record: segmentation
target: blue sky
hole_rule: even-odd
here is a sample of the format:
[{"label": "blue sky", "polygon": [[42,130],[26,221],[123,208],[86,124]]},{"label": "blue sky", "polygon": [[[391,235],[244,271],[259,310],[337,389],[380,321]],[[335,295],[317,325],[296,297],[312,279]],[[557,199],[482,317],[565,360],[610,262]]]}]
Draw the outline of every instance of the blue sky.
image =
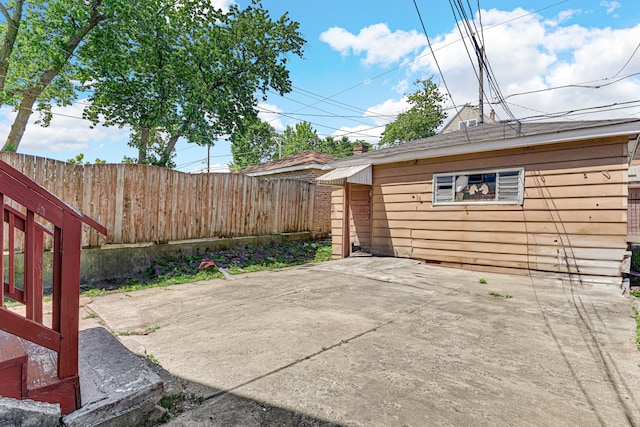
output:
[{"label": "blue sky", "polygon": [[[300,22],[300,29],[308,41],[303,59],[291,58],[289,63],[294,90],[284,97],[270,93],[266,102],[260,105],[261,116],[279,130],[303,120],[310,121],[321,136],[340,135],[376,142],[386,123],[407,106],[403,96],[412,90],[415,79],[432,77],[444,92],[448,88],[455,105],[478,104],[477,83],[473,67],[460,36],[449,1],[437,0],[416,0],[444,79],[439,73],[428,46],[413,0],[394,1],[332,0],[309,2],[298,0],[262,0],[275,18],[288,11],[291,19]],[[633,55],[640,44],[640,3],[635,0],[603,1],[599,0],[497,1],[461,2],[471,6],[476,26],[482,24],[486,53],[501,92],[515,116],[525,120],[579,120],[618,117],[640,117],[640,74],[640,51]],[[136,153],[127,146],[128,131],[101,127],[90,129],[87,122],[80,120],[82,104],[57,110],[50,128],[42,128],[31,122],[19,151],[66,161],[81,152],[89,162],[97,157],[112,162],[120,162],[124,154],[135,157]],[[207,148],[179,142],[176,160],[179,170],[188,171],[206,167]],[[229,143],[223,140],[211,149],[211,165],[231,163]],[[12,113],[7,106],[0,111],[0,133],[7,134]],[[486,112],[496,100],[496,93],[487,91]],[[498,105],[494,105],[498,118],[506,119],[509,115]],[[229,0],[211,0],[218,6],[229,5]],[[450,100],[447,105],[451,116],[456,113]],[[249,4],[247,0],[238,0],[241,6]]]}]

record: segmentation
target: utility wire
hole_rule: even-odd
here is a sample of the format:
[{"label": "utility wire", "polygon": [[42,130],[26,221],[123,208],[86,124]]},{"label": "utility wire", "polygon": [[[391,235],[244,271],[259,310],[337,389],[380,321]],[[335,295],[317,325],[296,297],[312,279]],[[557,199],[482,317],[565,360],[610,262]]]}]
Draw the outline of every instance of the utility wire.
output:
[{"label": "utility wire", "polygon": [[[428,44],[431,54],[436,65],[443,84],[451,101],[454,106],[456,106],[456,104],[445,80],[444,75],[435,55],[432,44],[427,31],[420,11],[417,2],[417,0],[413,0],[414,5],[420,22]],[[460,112],[457,107],[455,107],[456,115]]]}]

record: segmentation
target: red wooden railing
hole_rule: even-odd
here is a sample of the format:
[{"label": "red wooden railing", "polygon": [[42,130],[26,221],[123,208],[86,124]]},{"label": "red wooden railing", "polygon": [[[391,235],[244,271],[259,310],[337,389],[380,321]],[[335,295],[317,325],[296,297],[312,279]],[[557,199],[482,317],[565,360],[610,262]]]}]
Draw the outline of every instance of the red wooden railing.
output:
[{"label": "red wooden railing", "polygon": [[[0,229],[0,247],[5,258],[0,264],[0,318],[0,329],[4,331],[57,353],[57,381],[71,386],[72,398],[75,407],[71,408],[62,401],[63,413],[80,407],[78,369],[78,345],[81,241],[82,223],[87,224],[106,236],[106,228],[79,212],[4,162],[0,161],[0,206],[3,218],[3,225]],[[52,317],[51,328],[43,324],[43,256],[45,239],[53,237],[52,306]],[[21,284],[16,282],[15,276],[16,254],[14,250],[16,238],[24,239],[24,278]],[[24,316],[8,310],[4,304],[5,297],[23,303],[26,309]],[[46,393],[55,389],[55,383],[51,383],[46,391],[40,390],[38,396],[22,396],[47,401]],[[5,248],[5,232],[9,243]],[[0,396],[3,387],[0,383]]]}]

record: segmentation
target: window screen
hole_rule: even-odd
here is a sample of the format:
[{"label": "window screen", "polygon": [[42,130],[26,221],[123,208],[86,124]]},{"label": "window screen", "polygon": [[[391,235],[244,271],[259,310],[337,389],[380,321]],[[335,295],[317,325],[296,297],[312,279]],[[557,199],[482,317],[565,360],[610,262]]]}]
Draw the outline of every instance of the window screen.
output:
[{"label": "window screen", "polygon": [[524,168],[499,170],[471,172],[464,172],[452,174],[434,174],[434,181],[433,204],[462,204],[485,203],[508,204],[522,204],[524,193]]}]

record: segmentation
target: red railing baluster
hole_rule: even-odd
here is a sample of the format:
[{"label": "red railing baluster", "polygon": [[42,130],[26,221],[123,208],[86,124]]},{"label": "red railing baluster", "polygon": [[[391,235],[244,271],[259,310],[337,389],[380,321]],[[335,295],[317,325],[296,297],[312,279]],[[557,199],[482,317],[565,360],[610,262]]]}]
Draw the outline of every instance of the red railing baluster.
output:
[{"label": "red railing baluster", "polygon": [[13,294],[15,291],[15,217],[13,213],[9,212],[8,240],[9,248],[9,283],[8,292]]},{"label": "red railing baluster", "polygon": [[43,278],[43,264],[44,240],[44,236],[43,232],[40,228],[34,227],[33,231],[35,236],[34,240],[33,269],[34,273],[33,288],[33,297],[35,304],[33,310],[33,320],[41,324],[43,323],[43,299],[44,295]]},{"label": "red railing baluster", "polygon": [[4,271],[5,273],[4,248],[5,226],[4,219],[5,209],[4,194],[0,193],[0,205],[1,209],[0,214],[2,215],[0,219],[1,224],[0,229],[0,254],[2,257],[0,263],[0,308],[4,307]]},{"label": "red railing baluster", "polygon": [[34,308],[37,303],[34,283],[35,281],[34,257],[35,249],[35,237],[34,233],[35,217],[32,211],[27,210],[24,234],[24,263],[23,267],[24,275],[23,289],[26,308],[26,317],[31,320],[35,320],[35,315]]},{"label": "red railing baluster", "polygon": [[53,256],[52,290],[52,329],[60,333],[60,327],[61,311],[60,304],[61,286],[62,280],[61,276],[62,270],[62,248],[61,244],[62,240],[62,230],[56,226],[54,229]]}]

